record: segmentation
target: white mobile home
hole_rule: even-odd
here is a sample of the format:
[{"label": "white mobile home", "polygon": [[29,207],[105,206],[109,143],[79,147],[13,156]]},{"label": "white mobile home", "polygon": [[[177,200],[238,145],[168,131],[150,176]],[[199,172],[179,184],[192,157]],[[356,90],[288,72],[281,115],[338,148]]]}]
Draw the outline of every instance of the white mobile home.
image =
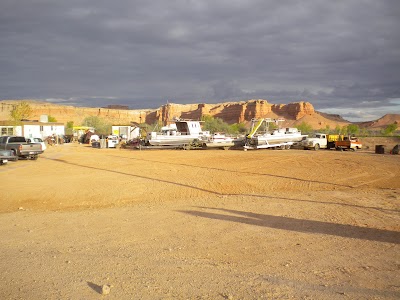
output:
[{"label": "white mobile home", "polygon": [[54,135],[60,136],[65,134],[65,127],[63,123],[53,122],[26,121],[22,121],[17,125],[13,125],[12,121],[0,121],[0,133],[2,136],[7,135],[12,135],[23,136],[27,138],[38,137],[44,139],[49,136]]}]

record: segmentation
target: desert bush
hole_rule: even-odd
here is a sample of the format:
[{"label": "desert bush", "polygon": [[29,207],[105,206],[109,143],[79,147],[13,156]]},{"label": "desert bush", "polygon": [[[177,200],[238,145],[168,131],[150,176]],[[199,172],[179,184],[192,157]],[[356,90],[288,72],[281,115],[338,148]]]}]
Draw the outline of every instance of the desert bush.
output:
[{"label": "desert bush", "polygon": [[50,115],[48,115],[48,122],[57,122],[57,119],[54,117]]}]

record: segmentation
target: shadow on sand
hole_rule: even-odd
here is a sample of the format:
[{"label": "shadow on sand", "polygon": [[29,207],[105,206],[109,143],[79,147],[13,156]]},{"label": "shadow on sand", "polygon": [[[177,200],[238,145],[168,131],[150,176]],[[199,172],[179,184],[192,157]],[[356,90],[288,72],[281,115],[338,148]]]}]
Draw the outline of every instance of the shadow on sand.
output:
[{"label": "shadow on sand", "polygon": [[102,286],[96,284],[91,282],[87,282],[87,285],[92,289],[99,294],[102,294]]},{"label": "shadow on sand", "polygon": [[194,216],[212,219],[246,224],[271,228],[297,232],[328,235],[341,237],[358,239],[396,244],[400,244],[400,232],[394,231],[363,227],[310,220],[298,219],[287,217],[261,214],[218,208],[201,208],[204,209],[211,209],[217,211],[218,213],[195,210],[190,210],[178,211],[180,212]]}]

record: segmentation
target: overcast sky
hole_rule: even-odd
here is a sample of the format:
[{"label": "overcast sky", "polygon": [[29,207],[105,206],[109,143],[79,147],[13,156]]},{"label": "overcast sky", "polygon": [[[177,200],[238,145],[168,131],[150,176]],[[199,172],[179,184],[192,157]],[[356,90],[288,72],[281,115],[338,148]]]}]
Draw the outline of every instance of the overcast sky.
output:
[{"label": "overcast sky", "polygon": [[272,103],[289,103],[303,100],[311,102],[318,111],[337,113],[350,120],[375,119],[386,113],[400,113],[400,1],[372,0],[315,1],[263,0],[20,0],[0,0],[0,99],[40,99],[61,104],[94,107],[116,104],[127,105],[132,109],[155,108],[167,102],[186,104],[193,103],[215,103],[253,99],[265,99]]}]

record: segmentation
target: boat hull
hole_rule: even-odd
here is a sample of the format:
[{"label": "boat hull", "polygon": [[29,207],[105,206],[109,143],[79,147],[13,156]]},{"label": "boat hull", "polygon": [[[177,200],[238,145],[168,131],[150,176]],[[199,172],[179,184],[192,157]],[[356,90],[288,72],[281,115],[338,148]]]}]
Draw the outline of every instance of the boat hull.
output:
[{"label": "boat hull", "polygon": [[286,143],[297,143],[301,141],[306,135],[296,134],[286,134],[278,135],[266,134],[264,135],[259,135],[247,140],[246,142],[246,146],[252,148],[256,149],[259,148],[265,148],[279,146]]},{"label": "boat hull", "polygon": [[198,136],[157,136],[148,140],[148,143],[153,146],[179,146],[186,145],[191,143],[195,140],[199,138]]}]

